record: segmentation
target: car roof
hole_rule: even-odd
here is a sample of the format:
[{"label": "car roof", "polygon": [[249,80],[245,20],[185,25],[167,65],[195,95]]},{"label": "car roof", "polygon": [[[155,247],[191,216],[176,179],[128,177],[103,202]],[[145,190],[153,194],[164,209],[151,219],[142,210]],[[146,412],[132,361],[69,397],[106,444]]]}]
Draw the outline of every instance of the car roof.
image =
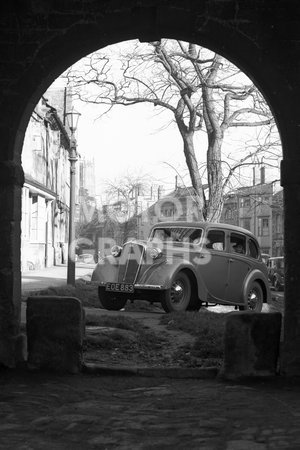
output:
[{"label": "car roof", "polygon": [[171,227],[192,227],[190,228],[200,227],[204,229],[210,228],[225,229],[230,231],[239,232],[247,235],[255,239],[256,239],[254,235],[248,230],[244,228],[233,225],[221,223],[207,222],[193,222],[175,221],[172,221],[168,222],[159,222],[154,225],[151,230],[151,232],[154,228]]}]

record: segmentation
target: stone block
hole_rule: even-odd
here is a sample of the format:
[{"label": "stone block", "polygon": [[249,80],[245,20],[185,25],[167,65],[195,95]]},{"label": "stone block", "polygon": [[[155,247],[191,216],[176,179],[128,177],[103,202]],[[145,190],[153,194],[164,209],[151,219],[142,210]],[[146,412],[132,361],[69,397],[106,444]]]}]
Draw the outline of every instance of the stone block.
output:
[{"label": "stone block", "polygon": [[28,358],[27,364],[29,369],[42,369],[60,372],[78,373],[82,369],[83,357],[84,312],[81,302],[77,298],[60,296],[33,296],[28,298],[27,303],[26,317]]},{"label": "stone block", "polygon": [[263,377],[276,375],[279,355],[281,323],[282,319],[281,313],[277,312],[269,313],[254,313],[250,312],[235,312],[228,316],[225,327],[224,346],[224,365],[222,371],[222,376],[227,379],[236,379],[246,377]]}]

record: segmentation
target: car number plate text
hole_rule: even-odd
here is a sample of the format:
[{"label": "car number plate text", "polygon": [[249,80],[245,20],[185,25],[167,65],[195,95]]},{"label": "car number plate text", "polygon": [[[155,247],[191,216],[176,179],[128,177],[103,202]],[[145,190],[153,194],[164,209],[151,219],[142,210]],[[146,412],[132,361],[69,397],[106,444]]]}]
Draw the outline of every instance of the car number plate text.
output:
[{"label": "car number plate text", "polygon": [[106,291],[119,292],[129,293],[133,293],[134,291],[134,286],[133,284],[125,283],[113,283],[109,282],[111,283],[106,283],[105,287]]}]

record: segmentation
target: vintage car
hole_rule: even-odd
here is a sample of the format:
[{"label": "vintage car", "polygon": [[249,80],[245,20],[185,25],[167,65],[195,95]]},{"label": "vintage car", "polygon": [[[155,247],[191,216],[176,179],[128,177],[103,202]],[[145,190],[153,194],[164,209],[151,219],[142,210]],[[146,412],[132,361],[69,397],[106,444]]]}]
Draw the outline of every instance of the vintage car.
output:
[{"label": "vintage car", "polygon": [[283,256],[279,256],[277,257],[270,257],[267,262],[268,276],[268,277],[272,287],[273,286],[276,291],[280,291],[284,289],[284,277],[285,279],[284,270],[284,258]]},{"label": "vintage car", "polygon": [[160,302],[166,312],[192,310],[199,310],[202,304],[213,304],[234,305],[241,310],[249,310],[260,312],[264,303],[270,300],[270,292],[266,265],[262,262],[259,245],[255,237],[246,229],[225,224],[213,223],[162,222],[155,225],[151,230],[147,241],[130,240],[122,246],[114,245],[111,249],[111,254],[101,259],[96,266],[92,276],[92,281],[97,282],[100,302],[106,310],[121,310],[128,300],[147,300],[152,303]]}]

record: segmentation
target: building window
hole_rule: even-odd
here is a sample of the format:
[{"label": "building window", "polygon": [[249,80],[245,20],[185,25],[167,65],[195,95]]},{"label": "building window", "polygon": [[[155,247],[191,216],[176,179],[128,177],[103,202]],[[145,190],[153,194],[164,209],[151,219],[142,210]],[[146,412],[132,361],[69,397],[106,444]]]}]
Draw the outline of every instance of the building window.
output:
[{"label": "building window", "polygon": [[281,233],[282,231],[282,216],[280,215],[276,215],[275,218],[275,229],[277,233]]},{"label": "building window", "polygon": [[250,207],[250,198],[248,197],[244,198],[241,198],[240,205],[242,208],[249,207]]},{"label": "building window", "polygon": [[30,241],[37,242],[38,240],[38,205],[37,196],[35,195],[31,197],[31,204],[30,231]]},{"label": "building window", "polygon": [[269,219],[267,218],[259,218],[258,221],[258,235],[261,236],[268,236],[269,234]]},{"label": "building window", "polygon": [[232,211],[231,209],[227,209],[225,214],[225,218],[228,219],[232,219],[233,216]]},{"label": "building window", "polygon": [[22,238],[28,240],[29,240],[30,236],[30,209],[31,199],[29,196],[29,189],[25,186],[22,190],[22,220],[21,224],[22,232]]}]

